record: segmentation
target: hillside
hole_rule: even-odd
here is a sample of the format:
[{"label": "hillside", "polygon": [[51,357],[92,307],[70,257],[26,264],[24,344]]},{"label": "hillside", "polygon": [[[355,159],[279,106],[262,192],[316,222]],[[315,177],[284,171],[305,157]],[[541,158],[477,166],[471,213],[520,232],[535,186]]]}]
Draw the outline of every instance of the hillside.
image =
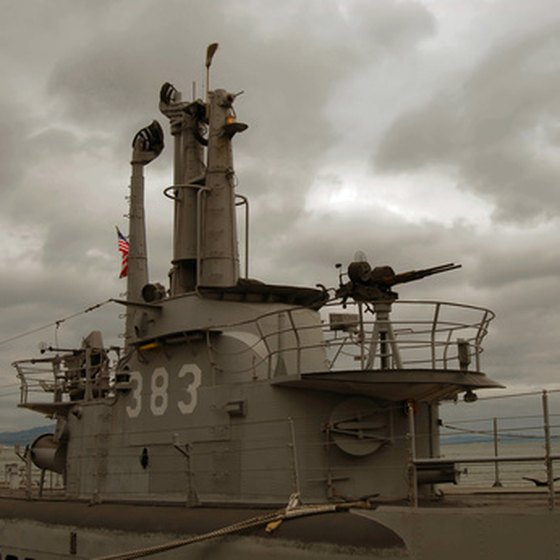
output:
[{"label": "hillside", "polygon": [[25,445],[30,444],[37,437],[42,434],[52,432],[54,431],[54,425],[46,425],[48,426],[37,427],[25,430],[10,432],[0,432],[0,445],[17,445],[15,444]]}]

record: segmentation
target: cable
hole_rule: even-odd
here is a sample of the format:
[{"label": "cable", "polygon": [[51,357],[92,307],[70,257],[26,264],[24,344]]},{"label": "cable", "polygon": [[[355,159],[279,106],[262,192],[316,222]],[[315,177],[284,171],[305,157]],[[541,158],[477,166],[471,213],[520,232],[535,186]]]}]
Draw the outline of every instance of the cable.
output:
[{"label": "cable", "polygon": [[18,383],[13,383],[9,384],[0,386],[0,390],[10,388],[18,387],[21,385]]},{"label": "cable", "polygon": [[45,325],[41,326],[0,341],[0,346],[19,339],[41,331],[54,326],[58,329],[59,326],[64,322],[74,318],[82,314],[84,314],[97,309],[105,305],[106,304],[115,301],[111,298],[102,302],[89,307],[81,311],[77,312],[58,320],[52,322]]}]

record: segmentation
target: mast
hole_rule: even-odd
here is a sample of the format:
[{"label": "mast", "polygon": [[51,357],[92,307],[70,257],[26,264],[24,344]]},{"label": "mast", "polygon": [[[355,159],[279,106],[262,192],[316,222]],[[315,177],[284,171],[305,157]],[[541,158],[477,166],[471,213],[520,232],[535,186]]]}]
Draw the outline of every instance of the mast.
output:
[{"label": "mast", "polygon": [[[166,190],[166,194],[174,200],[173,268],[171,274],[171,295],[177,295],[194,291],[198,286],[211,287],[226,287],[235,286],[239,279],[239,259],[235,210],[234,175],[231,140],[236,133],[246,129],[248,125],[236,122],[233,103],[237,95],[221,89],[209,91],[209,69],[218,45],[214,43],[208,47],[206,58],[206,100],[183,101],[181,93],[171,83],[165,83],[160,90],[160,110],[170,120],[170,129],[174,139],[174,184]],[[203,137],[207,129],[209,137]]]},{"label": "mast", "polygon": [[196,288],[197,268],[197,244],[199,227],[198,220],[198,191],[205,179],[204,146],[206,142],[202,135],[204,127],[205,107],[203,101],[183,102],[181,93],[171,83],[165,83],[160,90],[160,111],[169,118],[171,133],[174,139],[174,183],[173,187],[174,213],[173,265],[171,276],[171,293],[175,295],[192,291]]},{"label": "mast", "polygon": [[206,194],[204,198],[203,223],[200,262],[200,285],[210,287],[226,287],[236,285],[239,279],[239,256],[237,242],[234,183],[235,175],[233,166],[232,139],[234,135],[247,129],[247,125],[236,121],[233,105],[236,95],[221,89],[209,92],[209,130],[206,179]]}]

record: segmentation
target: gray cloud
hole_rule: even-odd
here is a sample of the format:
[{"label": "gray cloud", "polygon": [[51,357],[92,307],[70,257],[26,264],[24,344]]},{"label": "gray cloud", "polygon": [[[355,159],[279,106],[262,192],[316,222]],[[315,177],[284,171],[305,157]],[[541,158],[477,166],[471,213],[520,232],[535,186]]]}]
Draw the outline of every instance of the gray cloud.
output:
[{"label": "gray cloud", "polygon": [[515,35],[502,40],[501,44],[494,46],[465,79],[436,94],[431,101],[396,119],[388,129],[375,155],[375,164],[378,169],[387,172],[403,172],[421,167],[433,167],[456,178],[461,188],[472,191],[491,200],[496,205],[494,216],[498,221],[526,222],[557,217],[560,210],[560,192],[556,184],[560,166],[554,153],[557,149],[559,132],[557,115],[560,109],[560,75],[557,61],[560,50],[558,35],[560,24],[548,24],[529,34]]},{"label": "gray cloud", "polygon": [[17,114],[17,110],[11,102],[7,102],[2,105],[4,110],[0,114],[0,187],[4,197],[10,192],[18,186],[18,181],[25,165],[24,158],[20,158],[20,149],[25,140],[27,124],[23,118]]}]

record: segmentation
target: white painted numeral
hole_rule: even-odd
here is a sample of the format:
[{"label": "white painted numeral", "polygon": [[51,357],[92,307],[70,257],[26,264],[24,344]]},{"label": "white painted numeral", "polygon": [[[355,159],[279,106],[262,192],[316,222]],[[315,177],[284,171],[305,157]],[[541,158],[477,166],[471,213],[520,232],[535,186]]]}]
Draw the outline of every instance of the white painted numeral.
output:
[{"label": "white painted numeral", "polygon": [[[162,416],[167,411],[169,400],[169,374],[165,367],[157,367],[153,372],[151,377],[150,396],[150,411],[155,416]],[[181,388],[181,392],[186,394],[188,398],[186,402],[182,400],[177,401],[177,406],[182,414],[189,414],[193,413],[197,405],[198,397],[198,389],[201,384],[201,369],[195,364],[184,364],[178,372],[178,377],[181,379],[188,375],[192,377],[192,381],[185,386]],[[126,412],[130,418],[134,418],[138,417],[142,409],[142,401],[143,379],[139,371],[130,372],[130,380],[133,384],[131,396],[131,404],[126,406]]]},{"label": "white painted numeral", "polygon": [[136,418],[140,413],[142,405],[142,396],[141,396],[143,384],[141,375],[139,371],[130,372],[129,377],[130,381],[134,384],[131,397],[134,401],[134,406],[127,405],[126,408],[127,413],[130,418]]},{"label": "white painted numeral", "polygon": [[152,375],[151,382],[150,408],[153,415],[156,416],[160,416],[164,414],[167,409],[168,403],[168,395],[169,375],[167,371],[163,366],[155,369]]},{"label": "white painted numeral", "polygon": [[189,395],[189,402],[186,403],[180,399],[177,404],[179,409],[182,414],[190,414],[195,410],[197,403],[197,397],[198,395],[197,390],[201,383],[201,369],[195,364],[184,364],[178,374],[178,378],[183,378],[188,374],[192,375],[193,381],[186,387],[181,389]]}]

